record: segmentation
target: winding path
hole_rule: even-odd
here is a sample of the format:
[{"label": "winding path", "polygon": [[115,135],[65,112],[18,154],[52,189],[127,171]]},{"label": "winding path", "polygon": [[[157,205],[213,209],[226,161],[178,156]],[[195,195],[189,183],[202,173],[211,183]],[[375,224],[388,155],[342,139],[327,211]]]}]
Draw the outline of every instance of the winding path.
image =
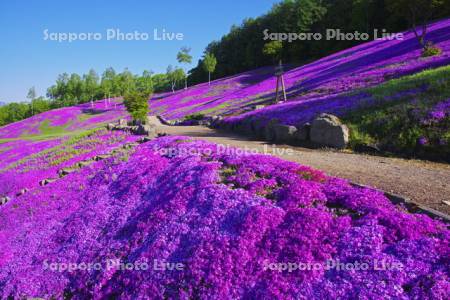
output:
[{"label": "winding path", "polygon": [[425,161],[383,157],[328,150],[315,150],[297,147],[278,145],[274,146],[262,141],[251,140],[243,136],[199,126],[162,126],[162,131],[171,135],[189,136],[197,139],[201,139],[231,147],[237,147],[251,151],[272,154],[286,160],[292,161],[324,171],[329,175],[348,179],[353,182],[374,187],[384,191],[405,196],[416,202],[450,215],[450,206],[442,201],[450,202],[450,165]]}]

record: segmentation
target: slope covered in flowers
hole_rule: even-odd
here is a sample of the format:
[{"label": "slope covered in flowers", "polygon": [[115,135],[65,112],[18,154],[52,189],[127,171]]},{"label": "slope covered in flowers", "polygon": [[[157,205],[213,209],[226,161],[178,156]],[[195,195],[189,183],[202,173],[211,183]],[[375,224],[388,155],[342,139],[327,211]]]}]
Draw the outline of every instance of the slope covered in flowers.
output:
[{"label": "slope covered in flowers", "polygon": [[37,187],[40,181],[49,178],[57,178],[59,169],[72,167],[77,163],[83,160],[90,159],[97,155],[106,154],[128,142],[135,141],[138,137],[117,131],[109,132],[105,130],[92,130],[70,137],[64,137],[40,141],[15,140],[0,144],[0,153],[1,157],[0,166],[0,196],[5,196],[12,197],[18,193],[23,189],[28,189]]},{"label": "slope covered in flowers", "polygon": [[[100,161],[47,186],[37,188],[0,208],[0,297],[87,298],[226,299],[357,299],[445,299],[449,291],[449,233],[444,224],[422,215],[410,214],[393,205],[380,192],[353,187],[346,181],[329,177],[318,171],[272,157],[220,151],[216,145],[181,137],[164,137],[139,146],[127,161],[117,158]],[[367,264],[367,269],[351,270],[324,267],[328,261]],[[155,268],[154,262],[179,264],[179,269]],[[295,263],[315,265],[313,269],[285,269]],[[109,260],[119,261],[123,264],[108,265]],[[66,270],[68,264],[72,264],[71,271]],[[131,263],[127,271],[124,263]]]},{"label": "slope covered in flowers", "polygon": [[[369,42],[343,51],[297,68],[287,67],[285,78],[289,103],[270,106],[264,110],[252,112],[256,104],[271,104],[274,98],[276,80],[273,67],[266,67],[221,79],[208,83],[199,84],[182,90],[154,95],[149,101],[151,114],[160,114],[169,119],[178,119],[193,114],[200,113],[208,115],[239,116],[230,118],[229,122],[238,123],[249,117],[265,120],[272,115],[287,124],[308,122],[317,111],[324,110],[337,113],[356,109],[367,94],[348,95],[349,92],[357,91],[362,88],[372,87],[389,80],[450,64],[450,18],[430,25],[427,38],[443,50],[442,55],[426,58],[421,58],[421,49],[412,31],[404,33],[404,40],[381,40]],[[67,134],[78,130],[92,128],[127,115],[120,97],[108,104],[106,100],[96,101],[93,108],[89,103],[51,111],[0,128],[0,139],[11,139],[26,138],[49,133]]]},{"label": "slope covered in flowers", "polygon": [[[324,102],[336,102],[335,98],[343,93],[377,85],[388,80],[419,72],[423,70],[450,64],[450,18],[431,25],[427,38],[441,48],[443,52],[440,56],[421,58],[421,48],[412,31],[404,32],[404,40],[379,40],[370,42],[345,50],[303,66],[289,70],[285,73],[285,79],[288,97],[290,102],[305,106],[323,105]],[[253,109],[255,104],[270,104],[274,99],[276,79],[273,75],[274,69],[268,67],[212,82],[210,86],[206,83],[195,86],[188,89],[179,91],[172,95],[167,94],[163,97],[150,101],[151,106],[154,110],[168,118],[181,118],[189,114],[200,113],[212,115],[236,115]],[[303,116],[292,113],[285,115],[286,121]]]},{"label": "slope covered in flowers", "polygon": [[89,103],[82,104],[70,107],[66,107],[49,111],[39,114],[27,119],[0,127],[0,140],[10,140],[33,139],[35,136],[42,140],[47,134],[49,139],[55,136],[63,136],[75,132],[81,132],[89,129],[96,128],[106,123],[116,121],[117,119],[128,115],[120,98],[114,99],[106,99]]}]

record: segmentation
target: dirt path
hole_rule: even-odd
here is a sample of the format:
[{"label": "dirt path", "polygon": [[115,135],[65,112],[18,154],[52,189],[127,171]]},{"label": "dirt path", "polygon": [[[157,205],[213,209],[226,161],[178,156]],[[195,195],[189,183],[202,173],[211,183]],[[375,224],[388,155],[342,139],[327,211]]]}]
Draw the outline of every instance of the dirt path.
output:
[{"label": "dirt path", "polygon": [[326,150],[315,150],[281,145],[273,146],[261,141],[250,140],[246,137],[199,126],[164,126],[164,132],[173,135],[182,135],[205,140],[231,147],[236,147],[275,155],[286,160],[297,162],[323,171],[330,175],[348,179],[356,183],[367,185],[389,192],[405,196],[412,200],[450,215],[450,206],[441,202],[450,200],[450,165],[436,163],[424,161],[382,157]]}]

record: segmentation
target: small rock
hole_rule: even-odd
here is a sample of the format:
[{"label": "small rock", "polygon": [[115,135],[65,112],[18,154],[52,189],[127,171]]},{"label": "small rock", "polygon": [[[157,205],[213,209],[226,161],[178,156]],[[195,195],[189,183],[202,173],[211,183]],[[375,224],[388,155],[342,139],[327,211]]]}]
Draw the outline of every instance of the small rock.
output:
[{"label": "small rock", "polygon": [[93,160],[98,161],[109,158],[110,157],[112,156],[108,154],[104,154],[102,155],[98,155],[93,158],[95,159]]},{"label": "small rock", "polygon": [[63,168],[65,169],[61,169],[58,171],[58,175],[61,177],[67,176],[68,175],[76,171],[75,169],[69,168]]},{"label": "small rock", "polygon": [[146,136],[148,137],[144,137],[139,140],[141,143],[145,143],[151,141],[152,139],[153,138]]},{"label": "small rock", "polygon": [[448,206],[450,206],[450,201],[444,201],[446,200],[442,201],[442,203]]},{"label": "small rock", "polygon": [[86,160],[78,162],[77,166],[80,168],[88,166],[93,163],[92,162],[91,160]]},{"label": "small rock", "polygon": [[123,147],[125,149],[131,149],[139,145],[139,143],[126,143],[128,144],[124,144]]},{"label": "small rock", "polygon": [[3,205],[10,201],[10,198],[7,196],[3,196],[5,197],[1,197],[0,200],[0,205]]},{"label": "small rock", "polygon": [[121,126],[127,126],[127,120],[125,119],[119,119],[118,123],[120,127]]},{"label": "small rock", "polygon": [[266,105],[257,105],[253,108],[256,110],[258,110],[266,107]]},{"label": "small rock", "polygon": [[46,179],[45,179],[39,182],[40,186],[44,186],[56,181],[58,180],[55,178],[48,178]]},{"label": "small rock", "polygon": [[[359,145],[355,145],[354,150],[358,152],[369,153],[375,153],[373,154],[381,153],[381,152],[380,148],[376,145],[370,144],[357,144]],[[384,162],[380,161],[382,163],[386,163]]]},{"label": "small rock", "polygon": [[116,127],[116,125],[112,123],[108,123],[106,127],[108,128],[106,129],[110,131],[115,129],[114,128]]},{"label": "small rock", "polygon": [[17,192],[17,196],[19,196],[23,195],[29,191],[29,189],[25,188],[23,190],[22,188],[19,192],[18,194]]}]

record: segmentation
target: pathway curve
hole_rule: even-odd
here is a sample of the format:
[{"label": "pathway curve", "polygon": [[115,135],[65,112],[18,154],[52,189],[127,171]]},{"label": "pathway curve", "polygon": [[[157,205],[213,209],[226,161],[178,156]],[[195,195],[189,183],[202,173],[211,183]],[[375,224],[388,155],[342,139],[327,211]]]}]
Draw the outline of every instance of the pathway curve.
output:
[{"label": "pathway curve", "polygon": [[[353,182],[374,187],[384,191],[405,196],[416,202],[450,215],[450,206],[442,202],[445,201],[450,202],[450,165],[424,161],[382,157],[328,150],[315,150],[297,147],[279,145],[273,146],[261,141],[251,140],[244,136],[238,135],[232,133],[219,131],[201,126],[162,126],[162,131],[172,135],[188,136],[209,141],[226,146],[235,147],[266,153],[268,148],[269,153],[286,160],[292,161],[324,171],[329,175],[348,179]],[[290,149],[290,154],[286,149]]]}]

